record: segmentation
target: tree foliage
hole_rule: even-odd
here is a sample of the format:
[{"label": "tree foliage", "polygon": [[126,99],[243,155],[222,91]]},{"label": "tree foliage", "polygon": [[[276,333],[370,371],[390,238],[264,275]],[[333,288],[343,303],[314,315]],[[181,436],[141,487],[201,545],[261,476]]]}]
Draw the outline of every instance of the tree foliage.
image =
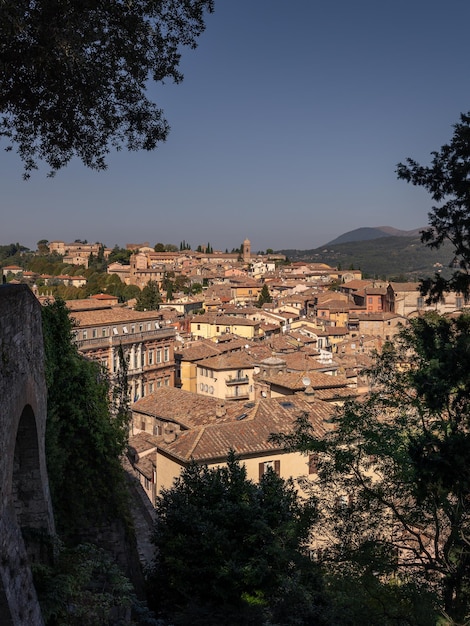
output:
[{"label": "tree foliage", "polygon": [[236,625],[272,623],[286,624],[320,624],[320,583],[317,569],[302,552],[315,511],[311,502],[300,502],[292,484],[281,479],[272,471],[266,473],[258,486],[247,479],[245,469],[231,453],[227,466],[212,470],[194,463],[185,470],[172,489],[164,491],[156,505],[157,516],[153,538],[156,550],[156,561],[150,580],[150,594],[157,608],[175,624]]},{"label": "tree foliage", "polygon": [[95,522],[102,522],[108,518],[117,516],[122,509],[124,486],[120,459],[127,443],[128,423],[128,411],[122,394],[116,393],[115,411],[112,410],[109,379],[99,364],[85,359],[79,354],[73,340],[73,324],[64,302],[59,300],[42,308],[48,409],[46,440],[46,453],[51,494],[58,532],[64,537],[72,536]]},{"label": "tree foliage", "polygon": [[[465,315],[450,320],[431,313],[424,317],[412,320],[393,346],[389,345],[377,359],[376,365],[368,372],[374,385],[374,391],[364,403],[348,403],[338,414],[335,429],[325,441],[318,443],[309,431],[306,423],[300,425],[294,438],[286,439],[287,444],[297,449],[317,451],[319,467],[318,481],[310,485],[320,500],[320,527],[323,531],[326,565],[339,577],[345,573],[360,580],[363,589],[368,579],[377,586],[386,580],[388,589],[403,590],[432,607],[433,602],[450,624],[467,624],[470,613],[470,317]],[[434,623],[419,621],[416,614],[413,623]]]},{"label": "tree foliage", "polygon": [[433,200],[439,204],[433,207],[429,215],[429,227],[422,232],[422,241],[431,248],[440,248],[447,241],[451,243],[454,257],[450,260],[450,267],[456,269],[448,279],[437,273],[434,278],[423,281],[422,288],[424,294],[428,294],[430,301],[435,302],[442,298],[444,292],[453,290],[464,294],[467,300],[470,296],[470,117],[470,113],[460,115],[460,122],[454,125],[454,133],[450,142],[442,146],[439,151],[433,151],[431,165],[423,166],[408,157],[405,164],[401,163],[397,165],[397,174],[399,178],[425,189],[430,193]]},{"label": "tree foliage", "polygon": [[213,11],[213,0],[136,0],[132,2],[101,0],[90,2],[57,2],[50,0],[4,0],[0,20],[0,136],[7,140],[9,149],[15,146],[24,164],[25,178],[37,167],[38,160],[45,160],[53,174],[76,156],[88,167],[100,170],[106,167],[105,157],[111,148],[120,149],[123,144],[130,150],[151,150],[167,137],[169,127],[161,109],[146,96],[148,80],[160,82],[169,79],[177,83],[183,79],[179,67],[181,46],[195,47],[197,38],[204,29],[204,13]]},{"label": "tree foliage", "polygon": [[258,299],[256,306],[260,308],[261,308],[263,304],[272,302],[272,297],[269,290],[268,285],[265,283],[262,288],[260,293]]},{"label": "tree foliage", "polygon": [[137,302],[134,310],[141,311],[146,311],[155,310],[159,309],[160,304],[162,300],[161,295],[157,281],[149,281],[146,286],[142,289],[141,293],[137,297]]}]

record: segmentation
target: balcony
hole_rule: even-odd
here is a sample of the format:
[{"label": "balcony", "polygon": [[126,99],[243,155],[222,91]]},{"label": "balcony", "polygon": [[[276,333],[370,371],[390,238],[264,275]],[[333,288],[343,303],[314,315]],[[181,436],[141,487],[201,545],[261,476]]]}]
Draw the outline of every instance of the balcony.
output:
[{"label": "balcony", "polygon": [[242,376],[244,377],[236,378],[226,378],[225,381],[226,385],[229,386],[239,385],[248,384],[249,382],[249,377],[247,376]]},{"label": "balcony", "polygon": [[250,399],[250,397],[248,391],[239,391],[238,395],[233,393],[227,393],[225,396],[225,400],[229,401],[236,400],[246,400]]},{"label": "balcony", "polygon": [[175,332],[173,328],[169,329],[165,328],[133,333],[114,334],[106,337],[99,337],[87,339],[76,339],[75,341],[79,350],[87,350],[103,348],[108,348],[111,346],[116,346],[149,341],[159,339],[171,338],[175,336]]}]

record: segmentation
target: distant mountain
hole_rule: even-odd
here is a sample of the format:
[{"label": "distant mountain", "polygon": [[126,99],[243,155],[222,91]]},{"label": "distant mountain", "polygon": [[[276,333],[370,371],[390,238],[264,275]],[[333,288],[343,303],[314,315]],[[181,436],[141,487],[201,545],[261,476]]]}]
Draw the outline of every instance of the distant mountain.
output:
[{"label": "distant mountain", "polygon": [[398,231],[411,234],[396,236],[388,236],[379,229],[369,229],[358,229],[352,233],[364,231],[381,231],[381,237],[335,243],[342,239],[341,237],[317,249],[305,250],[283,250],[279,251],[287,256],[290,261],[299,261],[325,263],[331,266],[346,269],[361,269],[365,277],[376,277],[386,279],[397,278],[414,281],[431,276],[438,272],[447,277],[450,272],[449,268],[454,256],[451,244],[445,245],[438,250],[428,248],[421,242],[418,229],[417,235],[413,236],[411,231]]},{"label": "distant mountain", "polygon": [[364,227],[349,231],[343,234],[326,244],[324,246],[328,246],[359,241],[366,241],[390,236],[403,237],[418,237],[420,232],[423,228],[416,229],[408,231],[398,229],[388,226],[383,226],[379,227]]}]

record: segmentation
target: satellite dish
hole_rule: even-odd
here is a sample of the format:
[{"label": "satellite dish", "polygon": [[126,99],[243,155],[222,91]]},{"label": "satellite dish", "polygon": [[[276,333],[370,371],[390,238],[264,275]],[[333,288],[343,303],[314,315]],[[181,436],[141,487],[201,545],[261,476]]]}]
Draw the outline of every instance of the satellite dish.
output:
[{"label": "satellite dish", "polygon": [[308,387],[311,383],[311,381],[309,377],[308,376],[304,376],[302,379],[302,384],[306,387]]},{"label": "satellite dish", "polygon": [[265,397],[266,399],[267,395],[266,391],[262,391],[261,394],[264,399]]}]

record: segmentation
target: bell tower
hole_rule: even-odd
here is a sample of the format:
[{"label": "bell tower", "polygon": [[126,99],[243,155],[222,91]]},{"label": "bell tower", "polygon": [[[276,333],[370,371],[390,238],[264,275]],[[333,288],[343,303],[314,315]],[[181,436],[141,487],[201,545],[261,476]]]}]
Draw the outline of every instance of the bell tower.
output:
[{"label": "bell tower", "polygon": [[250,240],[246,239],[245,239],[243,243],[243,261],[246,262],[250,262],[251,256],[251,244]]}]

